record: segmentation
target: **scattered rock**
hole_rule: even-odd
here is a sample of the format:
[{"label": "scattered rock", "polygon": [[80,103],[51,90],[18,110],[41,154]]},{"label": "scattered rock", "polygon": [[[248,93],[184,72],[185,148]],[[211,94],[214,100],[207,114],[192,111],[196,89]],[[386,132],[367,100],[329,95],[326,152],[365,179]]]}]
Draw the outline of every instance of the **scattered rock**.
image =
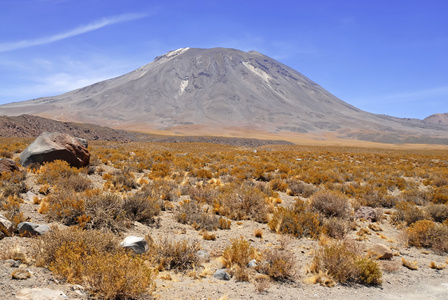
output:
[{"label": "scattered rock", "polygon": [[63,291],[59,290],[54,290],[47,288],[24,288],[19,291],[16,295],[16,299],[23,300],[62,300],[69,299],[69,297],[67,297]]},{"label": "scattered rock", "polygon": [[39,235],[43,235],[44,234],[50,230],[50,227],[46,225],[40,225],[35,223],[29,222],[23,222],[18,224],[17,229],[18,232],[21,236],[28,237]]},{"label": "scattered rock", "polygon": [[7,172],[11,172],[18,171],[19,169],[18,165],[16,164],[14,160],[5,158],[0,158],[0,173]]},{"label": "scattered rock", "polygon": [[0,239],[1,239],[6,236],[12,236],[12,235],[14,231],[14,227],[12,223],[7,218],[2,215],[0,215]]},{"label": "scattered rock", "polygon": [[355,212],[355,218],[368,220],[372,222],[378,221],[377,220],[377,215],[375,211],[372,207],[362,206]]},{"label": "scattered rock", "polygon": [[220,280],[230,280],[230,275],[224,270],[226,269],[219,269],[215,272],[214,277]]},{"label": "scattered rock", "polygon": [[198,259],[202,262],[205,262],[209,260],[210,259],[210,255],[207,251],[203,250],[200,250],[196,252],[196,255]]},{"label": "scattered rock", "polygon": [[81,141],[67,134],[56,132],[44,132],[20,154],[20,161],[23,167],[34,163],[41,164],[45,162],[51,162],[57,160],[62,160],[68,162],[73,167],[83,167],[89,165],[90,155],[86,147],[87,143],[85,140]]},{"label": "scattered rock", "polygon": [[375,244],[369,249],[370,255],[376,258],[377,259],[389,259],[393,257],[393,252],[386,246],[382,244]]},{"label": "scattered rock", "polygon": [[250,261],[247,266],[249,268],[255,268],[257,266],[257,262],[256,259],[254,259]]},{"label": "scattered rock", "polygon": [[19,260],[10,259],[4,262],[8,262],[6,263],[10,264],[10,267],[15,268],[17,268],[23,263]]},{"label": "scattered rock", "polygon": [[135,253],[140,254],[141,254],[145,252],[150,249],[149,248],[148,244],[144,238],[140,237],[133,236],[129,236],[125,238],[125,239],[121,244],[122,247],[127,248],[131,248]]},{"label": "scattered rock", "polygon": [[30,191],[29,190],[26,194],[28,201],[32,203],[34,202],[34,197],[37,196],[36,194]]},{"label": "scattered rock", "polygon": [[27,279],[31,277],[31,273],[27,270],[21,269],[16,269],[18,270],[14,270],[11,274],[11,276],[13,279],[22,280]]}]

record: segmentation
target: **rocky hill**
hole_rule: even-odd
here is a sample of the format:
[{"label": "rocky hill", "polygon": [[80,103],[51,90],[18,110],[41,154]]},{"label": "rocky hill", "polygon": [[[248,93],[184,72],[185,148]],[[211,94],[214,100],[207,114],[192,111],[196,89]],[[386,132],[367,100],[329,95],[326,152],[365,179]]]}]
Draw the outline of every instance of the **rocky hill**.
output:
[{"label": "rocky hill", "polygon": [[434,114],[430,116],[429,116],[423,120],[425,123],[443,125],[447,125],[448,127],[448,113],[441,113],[437,114]]},{"label": "rocky hill", "polygon": [[98,140],[105,141],[119,141],[123,142],[130,141],[138,141],[168,143],[209,143],[251,147],[275,144],[292,145],[293,143],[282,140],[268,140],[249,138],[215,137],[211,136],[168,136],[147,134],[114,129],[93,124],[87,124],[67,122],[62,122],[36,116],[29,115],[11,116],[0,116],[0,137],[15,137],[30,138],[39,136],[43,132],[51,132],[56,131],[69,134],[76,137],[80,137],[92,141]]}]

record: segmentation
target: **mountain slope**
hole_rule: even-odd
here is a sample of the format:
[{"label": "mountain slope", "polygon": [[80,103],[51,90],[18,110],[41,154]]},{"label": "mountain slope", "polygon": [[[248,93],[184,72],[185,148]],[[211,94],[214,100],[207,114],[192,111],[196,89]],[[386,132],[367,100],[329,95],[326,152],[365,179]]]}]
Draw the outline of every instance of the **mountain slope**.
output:
[{"label": "mountain slope", "polygon": [[430,116],[429,116],[423,120],[425,123],[434,124],[444,125],[448,125],[448,113],[441,113],[437,114],[434,114]]},{"label": "mountain slope", "polygon": [[153,62],[125,75],[98,83],[57,96],[16,103],[0,106],[0,114],[15,115],[26,113],[38,115],[58,120],[94,123],[112,127],[138,129],[144,131],[165,130],[190,134],[207,134],[218,135],[228,132],[246,132],[251,131],[275,134],[297,133],[318,135],[331,131],[337,137],[373,140],[389,140],[389,142],[405,142],[405,137],[413,137],[418,142],[438,142],[448,138],[447,130],[442,126],[427,124],[419,120],[402,119],[375,115],[360,110],[340,100],[298,72],[256,51],[244,52],[238,50],[221,48],[205,49],[182,48],[157,57]]}]

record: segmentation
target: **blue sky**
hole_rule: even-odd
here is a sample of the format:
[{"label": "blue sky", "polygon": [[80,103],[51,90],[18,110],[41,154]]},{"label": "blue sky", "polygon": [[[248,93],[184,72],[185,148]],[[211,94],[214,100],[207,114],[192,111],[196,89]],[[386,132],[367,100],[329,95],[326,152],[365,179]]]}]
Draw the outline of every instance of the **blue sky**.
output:
[{"label": "blue sky", "polygon": [[106,79],[124,74],[150,62],[157,56],[178,48],[189,47],[209,48],[216,47],[236,48],[244,51],[255,50],[278,60],[302,73],[341,99],[366,111],[400,117],[423,118],[431,114],[448,112],[448,0],[362,0],[270,1],[258,0],[184,1],[129,0],[0,0],[0,104],[59,94]]}]

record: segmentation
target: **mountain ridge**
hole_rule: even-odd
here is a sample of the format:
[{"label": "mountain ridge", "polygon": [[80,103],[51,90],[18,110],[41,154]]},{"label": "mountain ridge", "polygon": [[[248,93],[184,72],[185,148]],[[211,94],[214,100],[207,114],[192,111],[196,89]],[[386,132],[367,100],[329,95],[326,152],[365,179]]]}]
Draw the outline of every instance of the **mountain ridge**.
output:
[{"label": "mountain ridge", "polygon": [[448,144],[448,135],[445,126],[421,121],[376,115],[361,110],[335,97],[319,85],[295,70],[275,60],[255,51],[244,52],[236,49],[218,48],[207,49],[191,48],[181,48],[157,57],[152,62],[126,74],[56,96],[43,98],[0,106],[0,114],[13,115],[27,113],[64,121],[91,123],[123,129],[131,128],[146,131],[165,131],[191,135],[197,133],[215,135],[222,133],[235,134],[239,132],[261,132],[273,135],[305,134],[317,136],[330,132],[336,137],[374,141],[381,140],[384,135],[393,135],[395,143],[403,143],[411,137],[417,142],[435,141]]}]

